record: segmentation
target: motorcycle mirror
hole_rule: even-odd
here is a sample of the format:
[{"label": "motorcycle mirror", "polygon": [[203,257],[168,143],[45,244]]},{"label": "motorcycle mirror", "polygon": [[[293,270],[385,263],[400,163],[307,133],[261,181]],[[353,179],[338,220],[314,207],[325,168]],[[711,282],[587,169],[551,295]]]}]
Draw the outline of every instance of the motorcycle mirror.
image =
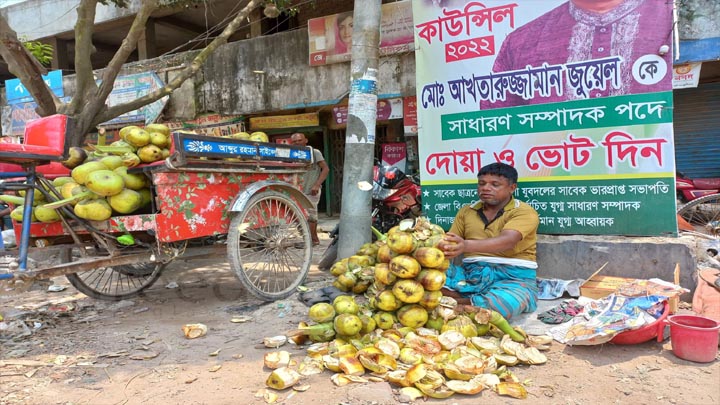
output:
[{"label": "motorcycle mirror", "polygon": [[359,182],[358,183],[358,188],[362,191],[369,191],[373,189],[373,187],[369,182],[365,181],[361,181]]}]

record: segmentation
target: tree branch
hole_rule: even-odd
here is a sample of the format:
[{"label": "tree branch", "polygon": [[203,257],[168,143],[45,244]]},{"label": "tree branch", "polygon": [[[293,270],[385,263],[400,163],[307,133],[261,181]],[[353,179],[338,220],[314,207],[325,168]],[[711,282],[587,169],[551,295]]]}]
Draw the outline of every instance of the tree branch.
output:
[{"label": "tree branch", "polygon": [[136,16],[126,37],[108,65],[104,70],[102,76],[102,81],[96,96],[94,99],[105,100],[111,92],[117,75],[129,56],[136,48],[139,39],[144,32],[147,21],[151,14],[158,6],[158,0],[143,0],[142,5]]},{"label": "tree branch", "polygon": [[42,75],[47,74],[47,71],[23,45],[18,39],[16,33],[9,25],[4,16],[0,13],[0,55],[7,62],[9,71],[18,78],[29,92],[34,98],[38,106],[37,111],[39,115],[44,116],[55,114],[57,110],[57,106],[60,102],[47,85],[42,78]]},{"label": "tree branch", "polygon": [[81,0],[80,4],[77,9],[78,18],[75,27],[75,59],[76,81],[76,90],[71,102],[69,109],[66,113],[71,115],[79,113],[87,103],[87,98],[93,90],[97,89],[97,85],[94,78],[91,60],[92,48],[92,38],[97,4],[97,0]]},{"label": "tree branch", "polygon": [[222,33],[218,36],[209,44],[171,81],[161,88],[138,99],[122,104],[110,107],[106,110],[98,115],[93,123],[96,125],[116,117],[120,115],[137,109],[143,106],[158,100],[163,97],[169,94],[182,85],[184,81],[197,73],[201,68],[206,59],[220,46],[226,44],[228,39],[243,23],[252,10],[262,5],[261,0],[250,0],[248,3],[238,14],[225,28]]}]

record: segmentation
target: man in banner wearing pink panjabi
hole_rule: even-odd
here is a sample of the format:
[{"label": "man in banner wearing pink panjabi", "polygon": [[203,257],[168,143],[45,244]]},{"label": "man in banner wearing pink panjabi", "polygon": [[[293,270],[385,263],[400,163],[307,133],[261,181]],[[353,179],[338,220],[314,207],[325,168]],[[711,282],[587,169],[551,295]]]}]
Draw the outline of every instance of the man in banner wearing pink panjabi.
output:
[{"label": "man in banner wearing pink panjabi", "polygon": [[[507,100],[485,101],[481,103],[481,109],[564,101],[578,99],[664,91],[670,91],[672,87],[671,67],[672,23],[672,7],[667,0],[571,0],[524,25],[508,35],[502,45],[494,64],[493,72],[498,73],[525,69],[529,66],[536,68],[546,65],[562,65],[617,56],[622,58],[618,86],[607,85],[604,89],[594,88],[587,94],[577,94],[568,87],[567,71],[563,81],[563,93],[558,95],[554,88],[550,95],[542,98],[535,89],[534,97],[527,99],[507,93]],[[632,67],[636,60],[645,55],[656,55],[665,61],[667,73],[657,83],[642,84],[633,77]]]}]

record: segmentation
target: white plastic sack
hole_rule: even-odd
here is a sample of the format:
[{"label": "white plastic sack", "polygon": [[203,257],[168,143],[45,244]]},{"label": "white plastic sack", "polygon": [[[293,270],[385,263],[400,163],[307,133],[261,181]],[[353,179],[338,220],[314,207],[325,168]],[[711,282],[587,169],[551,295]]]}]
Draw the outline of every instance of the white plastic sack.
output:
[{"label": "white plastic sack", "polygon": [[3,243],[5,248],[9,248],[17,246],[16,245],[16,241],[15,234],[13,230],[5,230],[3,231],[2,232],[2,237]]}]

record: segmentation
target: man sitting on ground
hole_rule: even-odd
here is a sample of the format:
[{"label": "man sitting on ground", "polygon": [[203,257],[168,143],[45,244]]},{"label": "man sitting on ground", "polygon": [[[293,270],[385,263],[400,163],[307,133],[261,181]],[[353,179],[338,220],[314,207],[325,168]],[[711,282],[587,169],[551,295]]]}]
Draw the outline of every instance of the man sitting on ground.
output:
[{"label": "man sitting on ground", "polygon": [[478,174],[478,190],[479,202],[462,207],[456,216],[450,230],[438,247],[450,258],[464,255],[462,265],[451,265],[447,272],[446,284],[442,290],[444,295],[455,298],[459,304],[476,306],[495,310],[508,319],[523,312],[532,312],[537,308],[536,261],[536,247],[539,216],[531,206],[514,198],[513,194],[517,187],[518,172],[512,166],[502,163],[492,163],[482,168]]}]

